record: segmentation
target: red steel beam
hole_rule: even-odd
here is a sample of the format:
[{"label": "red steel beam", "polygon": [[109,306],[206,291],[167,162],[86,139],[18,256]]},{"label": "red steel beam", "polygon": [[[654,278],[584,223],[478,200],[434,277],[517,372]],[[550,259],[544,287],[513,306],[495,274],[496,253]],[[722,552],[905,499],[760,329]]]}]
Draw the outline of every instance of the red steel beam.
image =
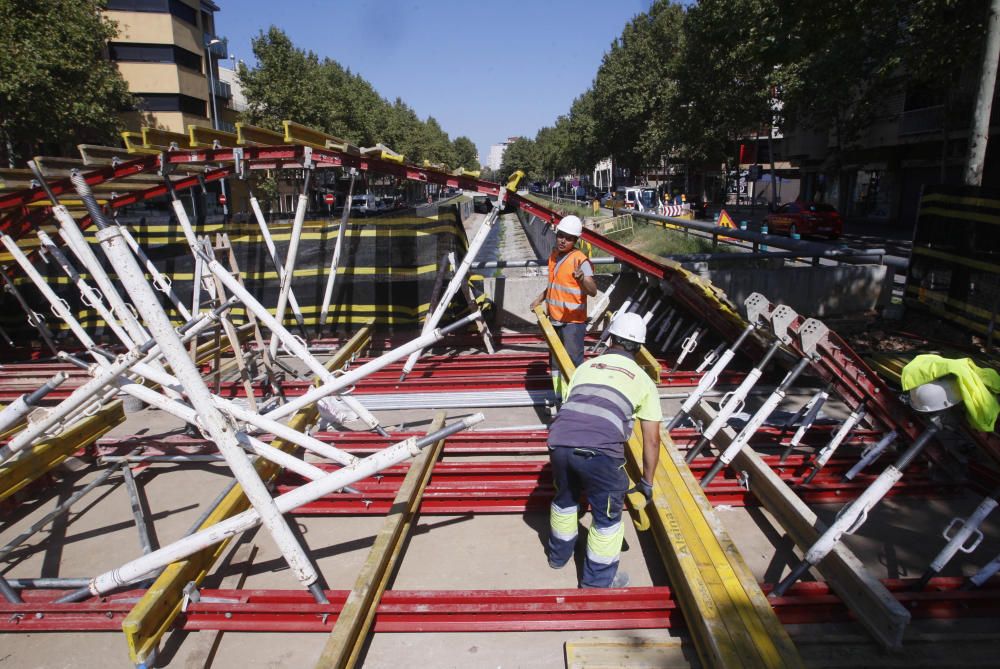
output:
[{"label": "red steel beam", "polygon": [[[374,632],[498,632],[612,630],[683,628],[683,616],[669,586],[610,589],[464,590],[386,591],[376,611]],[[305,590],[205,590],[200,591],[200,602],[192,602],[178,624],[185,631],[214,630],[256,632],[330,632],[349,592],[345,590],[326,591],[330,604],[318,604]],[[0,603],[0,632],[87,631],[119,631],[122,617],[144,591],[138,590],[79,603],[54,604],[63,591],[24,591],[25,604]],[[910,591],[916,579],[883,579],[883,584],[917,619],[953,620],[1000,617],[1000,579],[994,579],[975,591],[961,591],[961,578],[941,577],[933,579],[923,592]],[[815,624],[852,621],[852,614],[824,582],[805,582],[794,585],[786,596],[770,600],[783,624]],[[765,584],[761,586],[767,593],[771,586]]]}]

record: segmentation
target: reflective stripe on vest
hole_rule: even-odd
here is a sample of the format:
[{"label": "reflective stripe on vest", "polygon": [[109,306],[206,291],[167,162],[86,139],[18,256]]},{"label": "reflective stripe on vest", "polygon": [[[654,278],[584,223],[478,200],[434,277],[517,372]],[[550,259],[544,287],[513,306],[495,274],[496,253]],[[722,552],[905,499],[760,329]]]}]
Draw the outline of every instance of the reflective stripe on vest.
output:
[{"label": "reflective stripe on vest", "polygon": [[580,251],[575,249],[570,251],[556,261],[554,253],[549,260],[549,281],[546,293],[546,302],[549,316],[554,320],[565,323],[581,323],[586,321],[587,312],[586,305],[586,297],[573,273],[579,264],[576,260],[586,261],[586,256]]},{"label": "reflective stripe on vest", "polygon": [[[634,408],[629,399],[613,388],[598,384],[582,384],[573,387],[566,401],[560,409],[556,420],[550,428],[550,442],[568,446],[588,446],[594,444],[623,443],[631,432]],[[583,439],[585,434],[589,443],[572,443],[580,439]],[[574,434],[576,439],[566,439],[567,432]]]}]

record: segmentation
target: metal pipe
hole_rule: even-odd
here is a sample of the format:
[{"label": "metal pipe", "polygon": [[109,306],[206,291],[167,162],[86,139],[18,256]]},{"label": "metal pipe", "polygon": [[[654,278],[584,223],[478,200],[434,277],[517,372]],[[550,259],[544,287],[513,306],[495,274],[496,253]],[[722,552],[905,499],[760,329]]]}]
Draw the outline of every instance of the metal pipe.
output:
[{"label": "metal pipe", "polygon": [[11,587],[19,590],[32,589],[72,589],[86,586],[90,580],[86,578],[16,578],[7,580]]},{"label": "metal pipe", "polygon": [[932,561],[913,589],[917,591],[923,590],[931,579],[941,572],[944,568],[958,552],[970,553],[978,547],[984,538],[984,534],[979,528],[986,519],[998,505],[998,498],[1000,498],[1000,487],[985,497],[973,512],[965,519],[954,517],[942,533],[947,543]]},{"label": "metal pipe", "polygon": [[741,430],[737,436],[716,460],[701,480],[701,488],[706,488],[720,471],[729,464],[748,442],[784,398],[787,390],[812,361],[811,357],[807,355],[800,359],[798,363],[786,375],[783,380]]},{"label": "metal pipe", "polygon": [[680,423],[690,412],[703,395],[714,387],[719,377],[734,356],[737,350],[755,328],[756,324],[748,324],[734,342],[727,349],[704,375],[699,380],[697,385],[668,424],[666,430],[671,430],[677,427]]},{"label": "metal pipe", "polygon": [[[450,424],[439,430],[421,437],[411,437],[386,448],[361,460],[356,467],[344,468],[326,475],[322,479],[305,484],[273,499],[280,513],[287,513],[335,491],[418,454],[424,447],[484,421],[484,415],[480,413]],[[241,513],[129,562],[113,570],[100,574],[92,579],[89,586],[89,594],[97,596],[133,582],[162,567],[252,528],[260,524],[261,518],[255,508]],[[66,598],[59,601],[74,601]]]},{"label": "metal pipe", "polygon": [[835,453],[840,445],[854,428],[863,418],[865,414],[865,406],[862,404],[853,411],[848,416],[828,442],[820,451],[810,466],[811,472],[802,480],[802,485],[809,484]]},{"label": "metal pipe", "polygon": [[868,513],[889,491],[902,477],[903,472],[908,465],[940,429],[938,424],[933,422],[893,464],[888,466],[870,486],[857,498],[841,511],[834,522],[807,551],[802,561],[771,591],[770,596],[783,596],[788,589],[813,566],[826,557],[841,540],[844,534],[852,534],[864,524],[868,517]]},{"label": "metal pipe", "polygon": [[147,518],[144,511],[139,489],[130,466],[126,463],[122,468],[123,478],[125,486],[129,499],[130,505],[139,535],[140,540],[140,544],[143,554],[147,554],[153,551],[152,539]]},{"label": "metal pipe", "polygon": [[70,280],[80,292],[82,303],[95,309],[126,348],[134,346],[134,342],[105,304],[102,297],[83,278],[50,237],[44,230],[38,229],[36,233],[43,246],[47,251],[57,262]]},{"label": "metal pipe", "polygon": [[344,204],[330,266],[319,318],[319,328],[325,327],[327,319],[327,314],[331,301],[338,268],[348,221],[353,190],[357,172],[354,168],[350,168],[350,179],[347,194],[347,198]]},{"label": "metal pipe", "polygon": [[58,353],[58,349],[55,344],[53,335],[45,323],[43,316],[31,308],[21,293],[16,287],[12,279],[7,275],[6,266],[0,268],[0,277],[2,277],[6,290],[12,294],[27,316],[27,322],[34,327],[35,327],[42,339],[54,354]]},{"label": "metal pipe", "polygon": [[789,443],[782,453],[779,460],[782,464],[791,453],[799,444],[818,416],[823,406],[829,397],[831,387],[829,387],[815,394],[807,404],[805,416]]},{"label": "metal pipe", "polygon": [[[298,197],[288,250],[286,255],[283,276],[280,277],[280,285],[277,305],[275,309],[275,318],[277,322],[283,324],[288,300],[288,296],[294,276],[298,248],[301,236],[308,200],[307,195],[312,171],[310,167],[305,171],[302,192]],[[272,357],[277,356],[278,336],[273,330],[268,350]]]},{"label": "metal pipe", "polygon": [[157,300],[153,289],[146,281],[140,268],[117,227],[110,227],[97,207],[88,183],[76,172],[71,178],[78,193],[87,205],[98,228],[97,238],[127,291],[153,334],[173,372],[182,385],[203,426],[216,444],[253,507],[260,513],[261,520],[272,536],[296,577],[303,585],[308,586],[318,580],[318,574],[279,511],[264,484],[240,447],[233,428],[214,404],[209,391]]},{"label": "metal pipe", "polygon": [[746,376],[736,390],[724,397],[718,413],[694,447],[686,453],[685,461],[690,464],[714,438],[722,428],[728,424],[729,419],[743,407],[746,398],[759,380],[763,374],[764,370],[777,351],[781,343],[780,339],[775,339],[761,360]]},{"label": "metal pipe", "polygon": [[59,372],[30,394],[23,394],[11,402],[0,411],[0,432],[3,432],[20,421],[37,406],[46,395],[66,381],[68,375],[63,372]]},{"label": "metal pipe", "polygon": [[24,604],[23,600],[6,579],[2,576],[0,576],[0,593],[9,603],[18,604]]},{"label": "metal pipe", "polygon": [[277,420],[317,401],[322,398],[341,391],[356,384],[360,380],[415,351],[421,350],[440,340],[447,334],[455,330],[463,329],[482,316],[478,311],[447,326],[432,331],[391,350],[379,357],[329,380],[266,414],[268,418]]},{"label": "metal pipe", "polygon": [[182,302],[173,289],[170,277],[161,273],[155,265],[148,257],[131,232],[125,225],[116,222],[120,228],[123,236],[132,251],[142,264],[145,269],[151,276],[153,286],[168,297],[184,321],[191,319],[191,313]]},{"label": "metal pipe", "polygon": [[[271,235],[258,201],[251,191],[250,196],[250,204],[269,255],[276,269],[279,281],[283,281],[284,273],[284,264]],[[289,286],[288,301],[301,331],[305,332],[304,319],[293,289]]]},{"label": "metal pipe", "polygon": [[[469,245],[465,256],[447,286],[444,293],[433,311],[424,321],[421,335],[426,334],[436,328],[448,307],[452,299],[466,279],[469,269],[485,242],[503,207],[504,195],[507,189],[502,189],[498,203],[483,220]],[[417,349],[411,353],[403,367],[400,377],[401,383],[411,373],[423,349]]]},{"label": "metal pipe", "polygon": [[849,471],[844,474],[841,481],[851,481],[862,471],[879,457],[895,440],[898,433],[894,430],[884,436],[880,441],[864,450],[860,459]]}]

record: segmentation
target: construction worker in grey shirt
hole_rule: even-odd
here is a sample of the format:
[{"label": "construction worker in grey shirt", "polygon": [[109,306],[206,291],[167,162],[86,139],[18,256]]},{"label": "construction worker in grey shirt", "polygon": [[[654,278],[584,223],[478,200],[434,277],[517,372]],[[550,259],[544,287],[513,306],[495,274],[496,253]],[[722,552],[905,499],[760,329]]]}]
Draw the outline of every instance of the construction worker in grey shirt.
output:
[{"label": "construction worker in grey shirt", "polygon": [[593,358],[576,369],[561,407],[549,430],[548,444],[556,493],[550,508],[550,535],[548,543],[548,559],[550,567],[561,568],[573,557],[578,531],[579,499],[585,491],[592,517],[580,587],[624,587],[628,582],[627,574],[617,571],[624,534],[622,514],[629,481],[625,469],[624,444],[632,433],[634,420],[639,418],[643,440],[643,475],[636,487],[649,502],[652,497],[652,480],[658,461],[660,442],[659,431],[662,413],[656,385],[633,359],[645,339],[645,323],[639,314],[627,313],[615,318],[610,326],[612,345],[606,354]]}]

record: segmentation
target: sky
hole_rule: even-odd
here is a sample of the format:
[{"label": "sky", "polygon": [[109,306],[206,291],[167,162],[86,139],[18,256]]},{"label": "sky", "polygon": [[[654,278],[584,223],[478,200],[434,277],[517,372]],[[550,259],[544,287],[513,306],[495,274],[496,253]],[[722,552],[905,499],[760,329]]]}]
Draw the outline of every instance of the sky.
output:
[{"label": "sky", "polygon": [[[490,1],[422,0],[214,0],[221,10],[215,14],[217,34],[228,39],[231,57],[254,63],[250,40],[273,24],[285,32],[296,47],[333,59],[368,80],[384,99],[402,98],[423,120],[432,115],[452,139],[463,134],[474,141],[485,164],[490,145],[514,136],[534,137],[539,128],[552,124],[592,82],[604,54],[631,18],[649,8],[650,0],[576,0],[494,0]],[[233,61],[223,61],[224,66],[233,67]]]}]

